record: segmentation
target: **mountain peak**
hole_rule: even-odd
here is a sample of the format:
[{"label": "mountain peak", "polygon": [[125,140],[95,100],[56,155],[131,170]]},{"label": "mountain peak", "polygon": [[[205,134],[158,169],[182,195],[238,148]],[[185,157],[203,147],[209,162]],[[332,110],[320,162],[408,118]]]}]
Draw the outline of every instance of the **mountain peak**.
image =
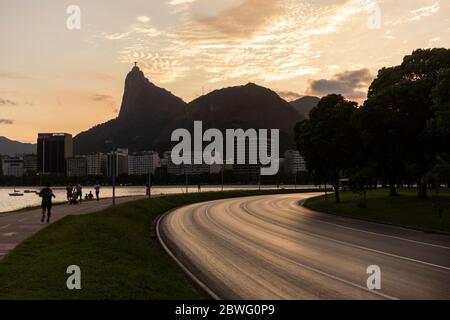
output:
[{"label": "mountain peak", "polygon": [[76,154],[85,154],[90,152],[107,151],[104,142],[106,140],[112,140],[117,147],[126,147],[135,151],[147,150],[152,147],[159,136],[166,138],[163,132],[168,128],[173,120],[184,115],[186,104],[183,100],[175,96],[170,92],[151,83],[145,76],[143,71],[135,65],[127,75],[125,81],[125,88],[119,115],[117,118],[95,127],[87,131],[81,133],[75,137],[74,146]]},{"label": "mountain peak", "polygon": [[313,108],[317,105],[320,100],[320,98],[313,96],[304,96],[294,101],[289,102],[294,108],[297,112],[306,118],[309,118],[309,114]]},{"label": "mountain peak", "polygon": [[162,112],[162,109],[167,109],[164,111],[171,113],[177,113],[181,110],[174,110],[184,106],[185,104],[181,99],[173,95],[168,91],[153,84],[146,78],[142,70],[135,65],[127,75],[125,82],[125,88],[120,111],[119,118],[133,118],[142,119],[142,117],[149,117],[154,116],[155,113]]},{"label": "mountain peak", "polygon": [[125,90],[132,88],[133,86],[140,85],[145,85],[150,83],[148,79],[146,78],[144,74],[140,69],[139,67],[135,66],[134,66],[130,72],[128,74],[125,81]]}]

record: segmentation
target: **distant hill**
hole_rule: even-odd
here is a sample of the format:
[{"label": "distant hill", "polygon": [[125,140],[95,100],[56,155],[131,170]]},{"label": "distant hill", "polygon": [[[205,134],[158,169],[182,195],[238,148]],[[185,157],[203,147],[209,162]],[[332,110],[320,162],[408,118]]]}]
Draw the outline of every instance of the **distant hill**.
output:
[{"label": "distant hill", "polygon": [[35,144],[27,143],[23,143],[5,138],[7,137],[0,136],[0,154],[13,156],[17,154],[27,154],[36,153],[37,151],[37,145]]},{"label": "distant hill", "polygon": [[188,114],[189,122],[192,124],[194,120],[202,120],[204,128],[232,129],[240,128],[245,129],[253,128],[258,129],[280,129],[280,146],[281,150],[294,146],[293,129],[296,123],[304,118],[296,112],[294,108],[276,93],[270,89],[250,83],[244,86],[239,86],[226,88],[214,91],[191,102],[188,106]]},{"label": "distant hill", "polygon": [[81,133],[74,138],[74,148],[75,154],[84,154],[92,152],[103,152],[110,151],[112,146],[105,144],[105,140],[113,140],[116,147],[127,147],[132,151],[155,150],[161,152],[171,150],[174,143],[170,142],[172,131],[178,128],[185,128],[191,130],[195,119],[203,121],[204,129],[213,128],[224,129],[231,128],[280,129],[280,146],[282,151],[289,147],[294,146],[293,129],[296,123],[305,118],[301,115],[288,103],[271,90],[251,83],[244,86],[231,87],[214,91],[193,101],[188,104],[164,89],[158,87],[149,81],[138,67],[134,67],[126,77],[124,94],[119,116],[112,120]]},{"label": "distant hill", "polygon": [[306,118],[309,118],[309,114],[312,109],[313,108],[317,105],[320,100],[320,98],[313,96],[305,96],[289,103],[295,108],[295,109],[299,114]]}]

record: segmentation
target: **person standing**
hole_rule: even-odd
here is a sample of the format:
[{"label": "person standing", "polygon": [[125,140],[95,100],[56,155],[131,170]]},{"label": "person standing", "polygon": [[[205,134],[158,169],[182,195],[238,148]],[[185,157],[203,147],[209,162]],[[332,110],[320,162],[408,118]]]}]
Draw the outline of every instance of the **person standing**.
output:
[{"label": "person standing", "polygon": [[68,202],[70,202],[72,199],[73,191],[73,187],[71,184],[67,186],[66,189],[66,193]]},{"label": "person standing", "polygon": [[42,206],[42,218],[41,220],[42,224],[45,220],[45,216],[47,212],[47,223],[51,222],[50,221],[52,204],[52,198],[53,198],[57,197],[55,196],[50,188],[50,184],[48,183],[47,183],[45,188],[44,188],[40,191],[39,195],[42,199],[41,208]]},{"label": "person standing", "polygon": [[98,184],[97,184],[94,186],[96,197],[97,202],[99,199],[100,189],[100,185]]},{"label": "person standing", "polygon": [[82,201],[83,197],[82,188],[81,184],[78,184],[76,188],[76,191],[79,198],[80,204]]}]

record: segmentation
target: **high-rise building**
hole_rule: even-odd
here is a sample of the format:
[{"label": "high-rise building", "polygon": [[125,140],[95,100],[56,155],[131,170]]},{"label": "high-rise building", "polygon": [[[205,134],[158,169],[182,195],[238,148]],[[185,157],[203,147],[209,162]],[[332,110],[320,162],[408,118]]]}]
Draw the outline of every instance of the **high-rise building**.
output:
[{"label": "high-rise building", "polygon": [[154,151],[147,151],[140,153],[135,153],[128,156],[128,175],[146,175],[150,173],[154,174],[156,169],[160,167],[161,163],[160,158],[158,153]]},{"label": "high-rise building", "polygon": [[87,175],[90,176],[101,176],[106,174],[107,155],[102,153],[93,153],[95,154],[90,154],[86,156],[87,168]]},{"label": "high-rise building", "polygon": [[64,133],[39,133],[37,142],[38,164],[37,169],[39,173],[46,174],[64,175],[66,172],[66,160],[73,156],[73,148],[72,135]]},{"label": "high-rise building", "polygon": [[[211,167],[210,165],[203,162],[203,153],[198,153],[193,152],[191,156],[191,164],[184,164],[178,165],[174,164],[171,158],[171,152],[167,150],[164,154],[164,163],[167,163],[167,173],[173,175],[198,175],[203,174],[210,173]],[[195,164],[196,160],[202,164]]]},{"label": "high-rise building", "polygon": [[299,151],[295,150],[287,150],[284,155],[285,160],[284,161],[285,172],[291,174],[295,174],[301,172],[307,172],[306,165],[304,158],[301,156]]},{"label": "high-rise building", "polygon": [[24,172],[23,163],[23,159],[20,157],[8,157],[6,156],[2,158],[2,172],[4,176],[14,176],[19,177],[23,176]]},{"label": "high-rise building", "polygon": [[24,174],[35,174],[38,172],[37,167],[37,162],[38,162],[36,154],[24,154],[23,157],[23,164]]},{"label": "high-rise building", "polygon": [[182,174],[193,175],[198,175],[208,173],[210,173],[210,165],[205,163],[203,157],[203,152],[192,152],[191,159],[191,164],[182,165],[181,167]]},{"label": "high-rise building", "polygon": [[79,157],[72,157],[67,159],[66,168],[66,173],[67,177],[85,177],[87,174],[87,163],[86,158],[82,156],[77,156]]},{"label": "high-rise building", "polygon": [[116,151],[108,154],[107,157],[106,171],[108,177],[112,177],[115,170],[115,175],[116,177],[120,175],[127,174],[128,174],[128,149],[117,149]]},{"label": "high-rise building", "polygon": [[171,155],[171,151],[165,151],[163,155],[164,157],[163,162],[167,164],[167,173],[171,175],[182,175],[181,166],[175,165],[172,160]]},{"label": "high-rise building", "polygon": [[[258,161],[258,144],[259,140],[252,138],[245,139],[234,139],[234,156],[233,173],[242,177],[246,177],[252,179],[254,179],[260,175],[261,166]],[[239,163],[239,158],[241,158],[245,163]],[[243,148],[239,148],[240,144]],[[270,144],[268,149],[270,152]],[[252,144],[255,147],[251,147]]]}]

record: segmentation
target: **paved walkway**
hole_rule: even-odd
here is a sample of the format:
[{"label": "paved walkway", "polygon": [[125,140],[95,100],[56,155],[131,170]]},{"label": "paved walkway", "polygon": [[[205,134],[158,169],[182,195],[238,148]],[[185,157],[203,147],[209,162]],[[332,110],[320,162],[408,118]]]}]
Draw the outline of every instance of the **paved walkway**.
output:
[{"label": "paved walkway", "polygon": [[[42,211],[39,207],[39,209],[35,209],[18,212],[0,214],[0,262],[5,255],[15,248],[18,244],[47,226],[47,223],[41,223]],[[102,210],[110,207],[112,203],[112,199],[103,199],[99,201],[84,201],[79,205],[57,205],[52,208],[51,223],[53,223],[69,215],[78,215],[87,214]],[[116,203],[119,204],[137,200],[145,198],[142,196],[136,196],[132,197],[124,197],[116,199]]]}]

